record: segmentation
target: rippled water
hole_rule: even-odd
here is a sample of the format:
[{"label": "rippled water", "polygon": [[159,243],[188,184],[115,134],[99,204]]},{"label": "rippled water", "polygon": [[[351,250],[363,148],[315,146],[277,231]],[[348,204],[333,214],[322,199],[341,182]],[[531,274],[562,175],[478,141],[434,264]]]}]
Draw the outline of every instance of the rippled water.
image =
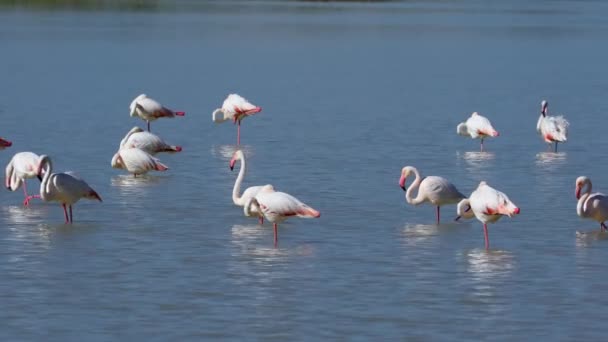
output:
[{"label": "rippled water", "polygon": [[[0,194],[0,337],[4,340],[125,340],[130,338],[164,340],[238,339],[289,340],[327,339],[524,340],[602,340],[608,331],[602,323],[606,308],[608,234],[598,234],[598,223],[577,218],[574,179],[587,174],[600,192],[608,187],[605,141],[607,76],[607,4],[594,1],[517,1],[493,4],[474,0],[457,2],[429,1],[366,3],[256,2],[183,2],[129,12],[93,11],[83,8],[5,8],[0,12],[2,55],[0,66],[0,135],[13,141],[14,146],[0,153],[1,162],[8,162],[13,153],[27,150],[52,155],[56,171],[75,170],[99,192],[105,202],[80,201],[75,207],[73,225],[64,225],[60,206],[38,202],[23,209],[21,192]],[[263,108],[263,112],[242,124],[242,143],[249,162],[246,186],[270,183],[318,209],[323,215],[317,220],[290,219],[280,227],[278,248],[273,247],[270,225],[259,226],[231,203],[230,195],[236,174],[228,169],[236,134],[232,124],[213,125],[209,116],[229,92],[238,92]],[[483,251],[483,233],[479,221],[454,223],[455,206],[443,207],[441,226],[434,225],[434,207],[407,205],[397,183],[402,166],[414,165],[425,175],[444,175],[468,195],[482,179],[506,193],[523,210],[519,216],[490,225],[491,251]],[[184,146],[183,153],[159,156],[171,170],[135,179],[109,166],[123,134],[141,122],[128,116],[128,103],[142,91],[177,110],[186,110],[186,117],[154,122],[151,129],[171,143]],[[541,99],[548,99],[550,113],[563,113],[571,122],[570,141],[550,154],[535,131]],[[487,153],[478,152],[478,142],[455,135],[455,126],[475,110],[489,117],[502,136],[486,141]]]}]

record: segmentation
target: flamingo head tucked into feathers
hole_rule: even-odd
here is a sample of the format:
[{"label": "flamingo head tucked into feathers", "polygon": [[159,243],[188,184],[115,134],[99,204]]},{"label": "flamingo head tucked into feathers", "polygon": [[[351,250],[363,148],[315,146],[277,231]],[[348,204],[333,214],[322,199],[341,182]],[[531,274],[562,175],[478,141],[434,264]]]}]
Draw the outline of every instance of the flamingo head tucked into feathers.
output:
[{"label": "flamingo head tucked into feathers", "polygon": [[124,164],[119,152],[117,152],[113,157],[111,161],[111,166],[114,168],[122,169],[124,168]]},{"label": "flamingo head tucked into feathers", "polygon": [[548,103],[546,100],[542,100],[541,103],[541,114],[544,116],[546,116],[547,113]]}]

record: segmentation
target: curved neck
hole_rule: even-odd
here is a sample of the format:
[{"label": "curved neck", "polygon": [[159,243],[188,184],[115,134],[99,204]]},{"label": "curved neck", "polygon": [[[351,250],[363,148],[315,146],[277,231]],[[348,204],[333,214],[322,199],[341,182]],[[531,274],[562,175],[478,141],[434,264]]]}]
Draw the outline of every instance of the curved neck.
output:
[{"label": "curved neck", "polygon": [[232,197],[234,204],[238,205],[242,203],[242,199],[240,195],[240,189],[242,181],[243,181],[246,170],[246,163],[244,158],[238,158],[241,162],[239,173],[236,180],[233,188]]},{"label": "curved neck", "polygon": [[405,196],[408,203],[416,205],[421,203],[423,202],[423,198],[421,198],[419,191],[416,198],[412,198],[414,190],[418,190],[419,186],[421,182],[421,177],[417,169],[413,167],[409,169],[415,174],[415,179],[413,183],[411,185],[406,192]]},{"label": "curved neck", "polygon": [[251,208],[253,207],[260,217],[262,216],[259,209],[259,204],[255,198],[251,198],[247,200],[247,201],[244,205],[243,209],[244,213],[245,216],[249,217],[254,216],[253,212]]},{"label": "curved neck", "polygon": [[468,219],[472,218],[474,215],[470,205],[470,201],[468,198],[460,201],[457,206],[457,215],[458,215],[463,218]]},{"label": "curved neck", "polygon": [[588,195],[591,193],[592,189],[592,185],[591,181],[587,179],[583,185],[581,189],[581,198],[583,198],[583,196]]},{"label": "curved neck", "polygon": [[[52,172],[52,164],[51,159],[47,156],[45,155],[40,157],[39,166],[40,170],[44,169],[44,175],[41,182],[41,190],[47,186],[45,185],[47,185]],[[44,191],[41,191],[41,196],[43,192]]]}]

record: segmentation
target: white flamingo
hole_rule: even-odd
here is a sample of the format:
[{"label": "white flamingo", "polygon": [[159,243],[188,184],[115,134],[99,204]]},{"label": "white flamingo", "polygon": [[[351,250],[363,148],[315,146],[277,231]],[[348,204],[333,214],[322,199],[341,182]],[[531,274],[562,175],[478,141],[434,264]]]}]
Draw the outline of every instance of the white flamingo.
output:
[{"label": "white flamingo", "polygon": [[144,131],[144,130],[138,127],[133,127],[122,140],[120,144],[120,149],[129,148],[138,148],[152,155],[154,155],[160,152],[181,152],[183,147],[170,145],[168,144],[158,136],[152,133]]},{"label": "white flamingo", "polygon": [[607,231],[608,227],[605,225],[604,221],[608,220],[608,197],[601,193],[591,193],[592,189],[592,184],[590,178],[583,176],[581,176],[576,179],[575,195],[578,200],[577,207],[577,213],[579,217],[592,219],[596,221],[600,222],[601,231]]},{"label": "white flamingo", "polygon": [[[56,173],[52,173],[52,163],[50,157],[43,155],[40,158],[40,162],[37,173],[42,179],[40,187],[40,196],[45,201],[55,201],[61,203],[64,213],[66,223],[73,223],[72,205],[79,201],[80,198],[102,201],[101,197],[82,179],[78,177],[72,172]],[[66,206],[69,206],[69,218],[68,213]]]},{"label": "white flamingo", "polygon": [[481,138],[480,148],[483,153],[484,147],[483,143],[485,137],[495,137],[499,136],[499,132],[495,130],[490,122],[487,118],[483,116],[478,114],[477,112],[473,112],[469,118],[464,122],[460,123],[457,127],[457,134],[465,136],[469,136],[473,139]]},{"label": "white flamingo", "polygon": [[318,211],[303,203],[296,198],[286,193],[280,192],[269,192],[261,191],[254,197],[249,199],[244,206],[244,212],[246,216],[251,216],[257,213],[265,216],[269,221],[273,223],[274,237],[274,245],[276,246],[278,242],[278,224],[290,217],[295,216],[303,218],[317,218],[321,216]]},{"label": "white flamingo", "polygon": [[482,181],[468,199],[464,199],[459,202],[457,208],[457,212],[458,216],[456,220],[462,218],[468,219],[475,217],[483,223],[485,243],[485,248],[489,250],[489,242],[487,226],[488,223],[494,223],[499,220],[502,216],[507,216],[511,217],[516,214],[520,214],[520,209],[503,193],[491,187],[484,181]]},{"label": "white flamingo", "polygon": [[140,94],[131,102],[130,107],[130,116],[134,117],[136,116],[142,119],[147,122],[148,131],[150,131],[150,122],[162,117],[172,118],[175,116],[184,116],[186,112],[180,111],[174,111],[163,106],[155,100],[148,97],[144,94]]},{"label": "white flamingo", "polygon": [[228,120],[232,120],[237,126],[237,145],[240,145],[240,129],[241,121],[247,116],[252,115],[261,111],[261,107],[256,106],[237,94],[230,94],[224,101],[222,107],[215,110],[212,114],[212,120],[216,123],[221,123]]},{"label": "white flamingo", "polygon": [[[234,151],[234,153],[229,165],[232,171],[236,162],[240,160],[241,161],[241,165],[238,176],[235,182],[233,189],[232,195],[232,199],[235,205],[243,207],[247,202],[250,199],[254,197],[261,191],[270,192],[275,191],[272,185],[268,184],[260,186],[253,186],[249,187],[244,191],[242,195],[239,195],[241,186],[246,172],[246,163],[245,159],[244,154],[241,150]],[[252,212],[253,216],[258,216],[259,218],[260,224],[263,224],[263,215],[258,215],[257,208],[253,207]]]},{"label": "white flamingo", "polygon": [[145,174],[150,171],[154,170],[159,171],[164,171],[168,170],[168,167],[160,162],[161,161],[142,150],[137,148],[126,148],[124,149],[120,149],[112,158],[111,164],[112,168],[125,169],[129,172],[133,173],[134,177]]},{"label": "white flamingo", "polygon": [[[407,166],[402,169],[399,181],[399,186],[406,192],[405,197],[407,202],[414,205],[418,205],[424,202],[428,202],[436,206],[437,225],[440,223],[440,206],[448,204],[453,204],[457,203],[462,199],[466,197],[451,183],[443,177],[435,176],[429,176],[421,178],[420,174],[416,168],[411,166]],[[406,188],[406,179],[411,173],[415,173],[415,180],[407,190]],[[413,198],[413,192],[418,188],[417,198]]]},{"label": "white flamingo", "polygon": [[0,138],[0,150],[2,150],[8,147],[12,146],[12,142],[4,139],[2,138]]},{"label": "white flamingo", "polygon": [[26,179],[38,177],[40,181],[42,178],[38,173],[41,157],[32,152],[19,152],[14,155],[6,167],[5,178],[5,185],[8,190],[15,191],[23,184],[24,196],[23,205],[28,206],[31,199],[36,198],[40,198],[40,195],[28,195]]},{"label": "white flamingo", "polygon": [[569,122],[562,116],[550,116],[548,113],[548,102],[544,99],[541,103],[541,113],[537,122],[537,130],[541,135],[545,142],[549,143],[549,148],[554,141],[555,147],[554,152],[557,152],[557,146],[558,142],[567,142],[567,137]]}]

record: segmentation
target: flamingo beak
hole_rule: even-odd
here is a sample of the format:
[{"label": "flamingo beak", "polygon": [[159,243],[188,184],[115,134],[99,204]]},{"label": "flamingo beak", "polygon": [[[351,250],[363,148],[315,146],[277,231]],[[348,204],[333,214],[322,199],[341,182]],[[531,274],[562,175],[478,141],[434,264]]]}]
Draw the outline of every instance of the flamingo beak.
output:
[{"label": "flamingo beak", "polygon": [[236,160],[234,159],[233,158],[230,162],[229,166],[231,171],[235,168],[234,167]]},{"label": "flamingo beak", "polygon": [[405,191],[406,191],[406,187],[405,185],[406,179],[407,178],[402,175],[401,176],[399,180],[399,186]]},{"label": "flamingo beak", "polygon": [[42,181],[42,178],[40,174],[38,174],[37,177],[39,180],[40,181]]},{"label": "flamingo beak", "polygon": [[520,209],[521,208],[517,207],[513,209],[513,213],[516,214],[520,214]]},{"label": "flamingo beak", "polygon": [[580,199],[581,195],[581,188],[578,184],[576,187],[576,190],[575,195],[577,199]]}]

